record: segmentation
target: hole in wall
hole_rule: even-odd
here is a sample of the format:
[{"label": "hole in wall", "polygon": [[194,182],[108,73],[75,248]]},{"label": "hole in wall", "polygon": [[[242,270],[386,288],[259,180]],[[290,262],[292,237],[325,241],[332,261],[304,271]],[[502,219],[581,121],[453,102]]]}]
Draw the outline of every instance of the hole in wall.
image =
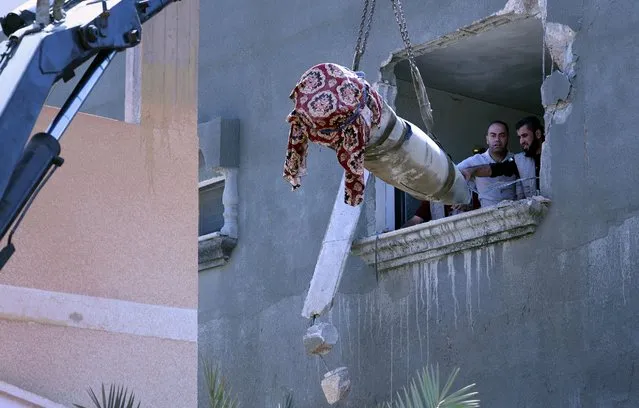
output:
[{"label": "hole in wall", "polygon": [[[415,44],[415,60],[422,75],[433,110],[434,124],[433,133],[438,137],[447,153],[458,163],[486,146],[485,136],[488,125],[494,120],[502,120],[510,126],[508,149],[515,154],[521,151],[515,125],[523,117],[531,115],[537,116],[543,124],[544,109],[541,102],[541,89],[544,71],[548,75],[553,68],[552,59],[543,41],[544,32],[541,20],[535,17],[519,17],[508,20],[503,17],[493,17],[440,39],[428,44]],[[402,52],[395,55],[382,69],[382,81],[393,88],[387,101],[399,115],[419,126],[423,126],[415,93],[411,79],[409,64]],[[394,197],[394,202],[385,204],[394,206],[394,217],[386,220],[386,229],[398,229],[413,216],[422,202],[403,192],[385,184],[384,188],[395,190],[389,196]],[[443,208],[433,214],[433,218],[440,218],[446,214]],[[491,19],[498,19],[490,24],[485,22]]]}]

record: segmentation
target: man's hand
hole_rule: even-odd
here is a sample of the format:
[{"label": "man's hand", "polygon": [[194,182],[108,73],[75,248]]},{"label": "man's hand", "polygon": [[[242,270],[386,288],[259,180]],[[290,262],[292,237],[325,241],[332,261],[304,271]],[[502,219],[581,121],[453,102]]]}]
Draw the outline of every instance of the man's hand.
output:
[{"label": "man's hand", "polygon": [[482,165],[476,166],[460,169],[460,171],[466,180],[467,181],[473,178],[478,177],[492,177],[492,170],[490,164],[486,164]]},{"label": "man's hand", "polygon": [[460,169],[460,171],[464,177],[466,181],[468,181],[473,177],[473,173],[472,169],[468,168],[463,168],[465,169]]},{"label": "man's hand", "polygon": [[470,211],[474,209],[472,204],[456,204],[451,206],[451,211],[452,209],[451,215],[457,214],[459,213],[466,212]]}]

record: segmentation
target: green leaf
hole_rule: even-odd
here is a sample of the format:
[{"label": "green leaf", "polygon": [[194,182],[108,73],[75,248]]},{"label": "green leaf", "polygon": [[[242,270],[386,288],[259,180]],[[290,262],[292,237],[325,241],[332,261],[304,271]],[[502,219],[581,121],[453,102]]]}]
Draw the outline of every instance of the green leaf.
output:
[{"label": "green leaf", "polygon": [[427,367],[417,372],[417,378],[412,380],[408,386],[403,388],[402,392],[397,392],[397,398],[393,401],[377,407],[380,408],[476,408],[480,406],[478,399],[472,399],[479,393],[475,392],[469,392],[476,384],[468,385],[448,395],[459,372],[458,367],[452,371],[443,387],[440,387],[440,378],[439,367],[435,368]]},{"label": "green leaf", "polygon": [[209,396],[209,408],[235,408],[239,407],[237,400],[231,397],[230,393],[230,389],[227,388],[225,379],[221,375],[218,367],[213,368],[207,361],[203,361],[203,367],[204,375],[207,385]]},{"label": "green leaf", "polygon": [[[133,408],[135,403],[135,397],[132,391],[129,395],[129,390],[121,386],[110,385],[108,395],[107,395],[104,384],[101,384],[101,401],[91,387],[87,391],[92,402],[96,408]],[[81,405],[74,404],[75,408],[87,408]],[[136,407],[140,408],[140,401]]]},{"label": "green leaf", "polygon": [[292,408],[294,407],[293,402],[293,397],[291,393],[289,392],[285,393],[285,394],[283,403],[278,404],[278,408]]}]

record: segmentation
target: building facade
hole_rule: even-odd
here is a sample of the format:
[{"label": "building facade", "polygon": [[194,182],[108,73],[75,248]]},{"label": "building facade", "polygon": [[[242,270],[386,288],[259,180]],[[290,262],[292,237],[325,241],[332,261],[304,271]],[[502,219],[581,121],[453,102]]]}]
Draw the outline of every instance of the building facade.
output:
[{"label": "building facade", "polygon": [[[288,395],[297,407],[329,407],[319,382],[328,370],[347,366],[353,386],[349,396],[335,406],[363,408],[391,399],[427,364],[438,364],[443,376],[459,366],[458,387],[474,382],[483,407],[634,407],[639,405],[639,383],[634,379],[639,341],[637,266],[639,219],[636,212],[634,120],[639,110],[635,88],[639,40],[633,31],[639,12],[632,0],[621,0],[604,5],[593,0],[402,2],[408,31],[433,109],[434,131],[456,163],[485,145],[484,135],[489,122],[498,118],[511,125],[510,150],[520,151],[513,127],[519,118],[533,114],[545,120],[540,196],[401,228],[420,203],[377,179],[369,179],[355,238],[332,308],[317,320],[335,324],[340,339],[323,361],[306,353],[302,339],[311,322],[301,313],[344,174],[332,150],[311,145],[302,189],[292,192],[282,175],[289,129],[285,119],[292,108],[289,94],[303,72],[321,61],[351,66],[364,2],[275,3],[181,0],[145,26],[142,46],[118,56],[63,140],[64,165],[42,191],[17,234],[18,252],[0,275],[0,402],[4,406],[69,406],[89,403],[86,388],[117,382],[133,389],[145,407],[208,407],[208,395],[200,361],[215,363],[243,407],[275,407]],[[419,125],[421,121],[400,31],[390,3],[378,2],[361,69],[399,115]],[[50,120],[72,83],[55,88],[38,124],[41,129]]]},{"label": "building facade", "polygon": [[[635,62],[639,41],[631,32],[639,14],[634,1],[622,0],[604,6],[593,0],[434,2],[403,1],[408,31],[433,109],[436,135],[457,163],[483,142],[488,122],[500,118],[511,125],[510,150],[520,151],[513,127],[518,118],[532,114],[544,119],[546,131],[541,173],[541,197],[474,211],[400,230],[400,226],[416,207],[412,199],[375,179],[368,182],[357,235],[331,311],[318,319],[335,324],[340,340],[324,362],[306,353],[301,339],[310,323],[301,313],[343,173],[332,150],[311,145],[303,187],[293,193],[282,177],[289,126],[284,119],[293,107],[288,95],[303,72],[317,63],[330,62],[351,66],[363,2],[330,1],[315,3],[210,2],[201,4],[200,49],[198,119],[200,130],[200,183],[204,197],[217,205],[200,206],[199,347],[201,357],[217,362],[244,407],[274,407],[289,392],[298,407],[328,407],[319,383],[327,370],[348,366],[352,383],[351,395],[337,406],[362,408],[392,398],[425,364],[439,364],[443,376],[459,366],[458,386],[474,382],[484,407],[633,407],[639,403],[639,383],[633,379],[638,355],[637,282],[639,220],[636,213],[634,120],[639,110],[634,83],[639,71]],[[360,68],[399,115],[419,124],[419,115],[399,29],[389,2],[377,2],[373,24]],[[206,407],[205,384],[200,378],[200,407]],[[232,175],[226,190],[224,173]]]}]

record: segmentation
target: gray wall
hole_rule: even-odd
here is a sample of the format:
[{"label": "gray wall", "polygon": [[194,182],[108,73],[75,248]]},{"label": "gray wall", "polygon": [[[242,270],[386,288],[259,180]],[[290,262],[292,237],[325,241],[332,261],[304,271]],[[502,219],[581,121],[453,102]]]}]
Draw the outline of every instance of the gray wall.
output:
[{"label": "gray wall", "polygon": [[[633,130],[639,110],[636,55],[639,51],[639,38],[634,34],[637,16],[635,0],[620,0],[601,8],[596,0],[556,0],[548,3],[548,21],[569,25],[578,32],[573,51],[579,58],[573,92],[573,110],[565,124],[552,124],[548,139],[552,210],[533,237],[461,255],[420,270],[395,271],[376,283],[374,270],[351,257],[331,317],[342,335],[338,348],[326,358],[331,369],[346,364],[353,372],[354,390],[343,407],[364,407],[388,398],[427,362],[438,362],[445,374],[454,366],[462,367],[458,385],[476,381],[484,407],[638,407],[639,383],[634,377],[639,345],[639,280],[633,277],[639,261],[639,190],[634,188],[638,147]],[[202,31],[200,48],[200,121],[222,116],[241,119],[242,153],[239,181],[240,238],[227,267],[200,273],[200,353],[218,362],[245,407],[274,407],[285,390],[291,389],[299,407],[327,407],[319,383],[324,367],[304,353],[301,339],[309,323],[299,315],[342,173],[331,150],[310,148],[308,172],[300,191],[292,192],[281,176],[288,131],[285,118],[291,107],[288,94],[301,74],[314,63],[329,61],[350,65],[360,14],[361,2],[267,3],[240,0],[201,3]],[[500,10],[505,2],[495,0],[443,2],[404,0],[412,42],[426,42]],[[379,3],[362,68],[375,81],[380,64],[402,45],[389,3]]]}]

